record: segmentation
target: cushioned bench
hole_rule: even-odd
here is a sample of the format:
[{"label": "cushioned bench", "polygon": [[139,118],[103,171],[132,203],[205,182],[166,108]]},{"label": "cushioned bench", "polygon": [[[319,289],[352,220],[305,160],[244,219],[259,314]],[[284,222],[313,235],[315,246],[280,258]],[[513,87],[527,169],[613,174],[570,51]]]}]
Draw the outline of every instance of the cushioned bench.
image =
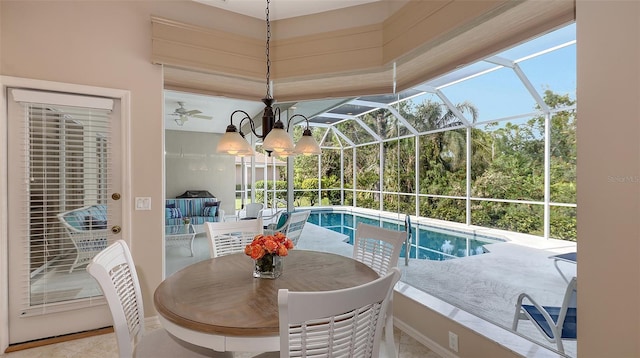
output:
[{"label": "cushioned bench", "polygon": [[219,208],[220,201],[215,198],[185,198],[181,199],[166,199],[165,210],[165,225],[182,225],[184,218],[189,218],[192,225],[201,225],[207,222],[211,222],[218,221],[221,211]]},{"label": "cushioned bench", "polygon": [[77,252],[76,257],[69,270],[70,274],[76,267],[86,264],[99,252],[107,247],[107,209],[106,205],[92,205],[64,212],[57,215],[59,220],[65,229]]}]

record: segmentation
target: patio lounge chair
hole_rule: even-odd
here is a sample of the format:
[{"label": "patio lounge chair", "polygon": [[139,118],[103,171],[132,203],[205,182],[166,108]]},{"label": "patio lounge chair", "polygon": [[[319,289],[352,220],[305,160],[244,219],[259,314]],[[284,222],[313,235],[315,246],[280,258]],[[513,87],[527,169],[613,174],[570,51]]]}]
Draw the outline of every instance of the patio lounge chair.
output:
[{"label": "patio lounge chair", "polygon": [[[575,340],[577,337],[577,310],[576,306],[577,284],[577,280],[574,276],[568,284],[561,307],[553,306],[541,306],[529,295],[525,293],[520,294],[517,301],[515,314],[512,329],[516,331],[520,320],[527,319],[531,321],[534,325],[547,340],[552,343],[556,343],[559,352],[564,353],[563,340]],[[524,299],[529,301],[532,305],[523,304]]]},{"label": "patio lounge chair", "polygon": [[575,265],[577,262],[577,252],[573,251],[575,252],[572,252],[550,256],[549,258],[554,260],[554,265],[556,269],[567,283],[570,281],[560,268],[558,264],[559,262],[563,262],[573,264]]},{"label": "patio lounge chair", "polygon": [[[297,245],[299,239],[305,224],[310,216],[311,211],[309,210],[287,213],[286,216],[286,220],[284,224],[276,228],[276,224],[267,227],[264,231],[264,235],[271,235],[277,232],[281,232],[291,240],[293,241],[294,245]],[[281,216],[285,215],[284,212]]]}]

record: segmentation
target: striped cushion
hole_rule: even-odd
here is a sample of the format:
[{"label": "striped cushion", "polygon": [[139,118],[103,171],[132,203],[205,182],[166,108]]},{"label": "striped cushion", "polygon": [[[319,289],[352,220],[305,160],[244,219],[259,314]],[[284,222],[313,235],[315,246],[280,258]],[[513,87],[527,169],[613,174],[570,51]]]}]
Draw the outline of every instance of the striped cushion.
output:
[{"label": "striped cushion", "polygon": [[202,212],[203,216],[208,216],[215,217],[217,212],[217,206],[205,206]]},{"label": "striped cushion", "polygon": [[182,217],[182,210],[181,212],[180,208],[166,208],[165,210],[167,219],[180,218]]}]

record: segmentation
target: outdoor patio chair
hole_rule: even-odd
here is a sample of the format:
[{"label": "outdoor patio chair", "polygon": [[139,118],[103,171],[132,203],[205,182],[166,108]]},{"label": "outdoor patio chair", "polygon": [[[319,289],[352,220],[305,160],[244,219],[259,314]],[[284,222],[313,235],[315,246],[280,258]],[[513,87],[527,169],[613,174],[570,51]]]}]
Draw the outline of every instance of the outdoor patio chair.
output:
[{"label": "outdoor patio chair", "polygon": [[280,342],[280,357],[379,357],[380,340],[384,322],[382,318],[390,304],[390,299],[394,286],[400,277],[400,271],[393,267],[385,276],[363,285],[334,291],[304,292],[290,292],[286,289],[279,289],[278,294]]},{"label": "outdoor patio chair", "polygon": [[[407,232],[387,229],[377,226],[361,223],[359,223],[356,230],[354,241],[353,254],[353,258],[369,266],[381,276],[385,275],[389,270],[397,266],[401,250],[406,238]],[[389,357],[396,357],[395,343],[393,333],[393,312],[391,303],[387,313],[385,331],[385,340]]]},{"label": "outdoor patio chair", "polygon": [[248,203],[250,204],[245,204],[243,208],[238,212],[237,216],[238,220],[247,220],[254,219],[260,217],[264,208],[264,204],[260,203]]},{"label": "outdoor patio chair", "polygon": [[57,217],[64,228],[75,249],[75,258],[69,269],[69,274],[76,268],[89,263],[94,256],[108,246],[107,235],[108,237],[107,220],[107,206],[102,204],[96,204],[59,213]]},{"label": "outdoor patio chair", "polygon": [[577,263],[577,251],[572,252],[550,256],[549,258],[554,260],[554,265],[556,269],[562,277],[567,283],[569,282],[568,275],[565,275],[559,266],[559,263],[562,262],[566,263],[573,264],[575,273],[575,266]]},{"label": "outdoor patio chair", "polygon": [[123,240],[118,240],[93,257],[87,268],[88,273],[97,280],[107,301],[112,315],[120,358],[144,357],[234,357],[231,353],[218,352],[188,343],[178,339],[162,328],[148,332],[145,331],[145,321],[142,297],[138,278],[133,260],[127,245]]},{"label": "outdoor patio chair", "polygon": [[268,226],[264,231],[265,235],[272,235],[276,232],[281,232],[291,240],[296,246],[301,235],[303,229],[310,215],[311,211],[309,210],[304,211],[300,211],[289,213],[287,214],[287,218],[285,222],[282,226],[278,227],[272,226]]},{"label": "outdoor patio chair", "polygon": [[[535,301],[531,296],[525,293],[520,294],[518,298],[512,328],[516,331],[520,320],[530,320],[542,335],[551,343],[555,343],[559,352],[564,353],[563,340],[575,340],[577,337],[577,309],[576,305],[577,287],[577,280],[574,276],[569,282],[563,299],[562,306],[542,306]],[[525,299],[532,303],[529,305],[523,303]]]},{"label": "outdoor patio chair", "polygon": [[256,235],[263,233],[263,229],[262,218],[227,222],[209,222],[205,223],[205,229],[210,245],[210,254],[212,258],[240,252],[244,252],[245,246],[251,243]]},{"label": "outdoor patio chair", "polygon": [[[272,233],[278,231],[283,228],[286,223],[289,216],[290,212],[283,210],[278,210],[272,215],[267,218],[263,216],[263,220],[265,224],[266,224],[264,228],[266,234],[267,232]],[[267,220],[270,222],[267,225]]]}]

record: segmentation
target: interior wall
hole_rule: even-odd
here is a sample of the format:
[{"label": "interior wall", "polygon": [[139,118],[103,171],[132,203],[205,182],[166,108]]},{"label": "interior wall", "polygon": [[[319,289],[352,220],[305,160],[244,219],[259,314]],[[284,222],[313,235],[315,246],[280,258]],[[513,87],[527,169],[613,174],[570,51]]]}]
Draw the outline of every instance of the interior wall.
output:
[{"label": "interior wall", "polygon": [[[510,349],[496,343],[462,324],[456,322],[456,313],[460,313],[460,309],[453,309],[448,316],[434,309],[424,307],[422,303],[414,300],[407,296],[401,290],[395,292],[393,302],[394,318],[409,326],[418,337],[414,337],[420,341],[423,336],[434,344],[438,345],[437,351],[442,357],[487,357],[514,358],[522,356]],[[454,352],[449,349],[449,332],[455,333],[458,337],[458,351]],[[550,352],[541,348],[541,357]],[[484,329],[490,330],[488,323]]]},{"label": "interior wall", "polygon": [[640,357],[640,349],[640,253],[640,103],[640,1],[601,1],[577,0],[577,88],[578,110],[577,138],[578,152],[577,180],[578,254],[578,352],[580,357]]},{"label": "interior wall", "polygon": [[188,190],[207,190],[222,202],[222,208],[228,214],[233,214],[235,209],[235,182],[236,178],[235,163],[235,157],[216,153],[216,147],[222,135],[220,134],[167,130],[165,134],[165,190],[166,198],[174,198]]},{"label": "interior wall", "polygon": [[[136,211],[132,202],[123,202],[131,210],[131,248],[140,279],[146,315],[154,316],[153,293],[163,278],[163,246],[158,244],[163,236],[164,198],[164,170],[163,79],[162,66],[151,64],[151,15],[165,15],[179,13],[185,16],[205,16],[208,7],[191,1],[158,2],[154,1],[0,1],[0,75],[127,90],[131,93],[129,140],[130,150],[130,185],[124,188],[130,197],[151,197],[151,210]],[[0,270],[5,273],[6,259],[0,256]]]}]

